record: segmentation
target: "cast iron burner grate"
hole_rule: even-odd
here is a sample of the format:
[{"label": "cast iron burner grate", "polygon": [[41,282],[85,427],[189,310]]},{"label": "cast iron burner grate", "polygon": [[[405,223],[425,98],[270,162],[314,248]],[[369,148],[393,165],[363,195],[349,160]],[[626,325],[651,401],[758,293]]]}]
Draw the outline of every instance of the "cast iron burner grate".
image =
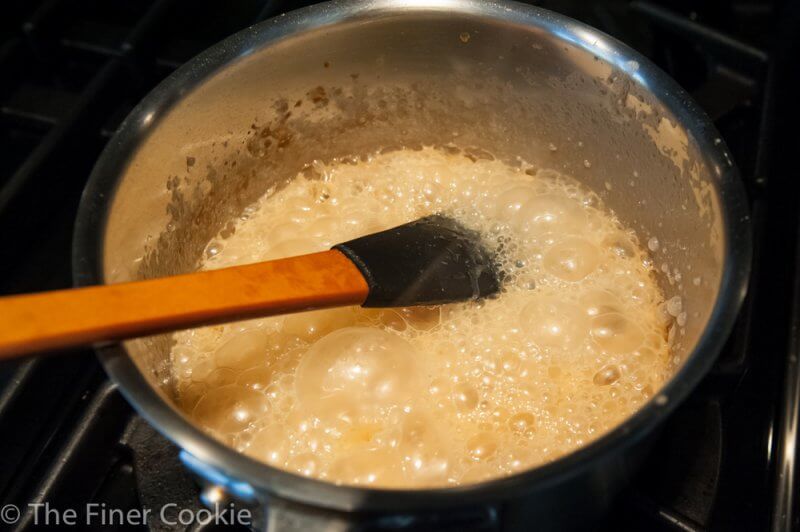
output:
[{"label": "cast iron burner grate", "polygon": [[[791,385],[799,383],[796,365],[797,341],[789,336],[800,320],[795,308],[799,278],[795,270],[798,196],[793,171],[799,146],[792,129],[800,109],[791,93],[800,81],[792,62],[799,54],[800,8],[773,1],[650,2],[553,0],[533,3],[580,19],[619,38],[650,57],[693,94],[717,124],[742,171],[750,198],[757,245],[751,290],[737,326],[714,370],[665,428],[646,467],[622,497],[604,527],[609,530],[799,530],[796,498],[789,482],[798,475],[791,459],[796,442],[789,437],[792,419]],[[257,21],[313,2],[290,0],[232,0],[225,2],[178,0],[9,1],[0,7],[0,236],[5,255],[0,264],[0,294],[69,287],[72,224],[84,183],[103,145],[135,103],[179,65],[222,38]],[[123,510],[177,503],[177,508],[199,508],[196,485],[177,461],[177,450],[132,411],[87,349],[64,356],[0,365],[0,505],[40,503],[63,509],[93,503]],[[19,531],[35,528],[30,512],[8,529]],[[152,521],[151,530],[182,530],[188,527],[168,527]],[[98,530],[147,528],[97,525]],[[194,525],[191,530],[208,530],[213,527]]]}]

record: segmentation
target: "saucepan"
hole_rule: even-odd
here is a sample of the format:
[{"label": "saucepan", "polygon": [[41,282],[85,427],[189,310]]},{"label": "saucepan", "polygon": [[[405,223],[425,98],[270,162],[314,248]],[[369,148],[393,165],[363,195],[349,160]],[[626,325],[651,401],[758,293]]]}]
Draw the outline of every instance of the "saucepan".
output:
[{"label": "saucepan", "polygon": [[206,244],[275,183],[294,177],[307,163],[394,148],[449,144],[505,160],[523,159],[573,176],[591,188],[643,242],[656,237],[660,245],[652,254],[665,294],[680,297],[688,317],[673,350],[681,362],[675,375],[652,400],[617,428],[560,460],[507,477],[462,487],[415,490],[371,489],[336,485],[282,471],[237,453],[204,433],[178,410],[169,365],[170,336],[164,335],[97,348],[103,365],[126,398],[154,427],[180,447],[182,459],[204,485],[206,500],[230,499],[255,510],[256,526],[294,528],[509,527],[526,523],[541,530],[578,526],[602,514],[639,465],[656,430],[708,371],[730,331],[746,289],[751,255],[751,238],[746,199],[737,171],[718,132],[687,94],[647,59],[604,33],[555,13],[510,2],[474,0],[340,0],[301,9],[243,30],[187,63],[153,90],[129,115],[100,157],[84,193],[76,225],[74,256],[75,283],[81,285],[118,282],[195,270]]}]

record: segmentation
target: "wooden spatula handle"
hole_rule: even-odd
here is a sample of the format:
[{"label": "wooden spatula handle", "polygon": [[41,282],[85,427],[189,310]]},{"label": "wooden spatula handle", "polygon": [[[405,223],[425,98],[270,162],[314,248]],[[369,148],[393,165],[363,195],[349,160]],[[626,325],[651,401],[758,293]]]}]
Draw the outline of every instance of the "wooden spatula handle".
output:
[{"label": "wooden spatula handle", "polygon": [[54,349],[128,338],[239,319],[288,313],[318,308],[362,304],[368,295],[369,288],[358,268],[338,250],[254,264],[150,280],[0,298],[0,359]]}]

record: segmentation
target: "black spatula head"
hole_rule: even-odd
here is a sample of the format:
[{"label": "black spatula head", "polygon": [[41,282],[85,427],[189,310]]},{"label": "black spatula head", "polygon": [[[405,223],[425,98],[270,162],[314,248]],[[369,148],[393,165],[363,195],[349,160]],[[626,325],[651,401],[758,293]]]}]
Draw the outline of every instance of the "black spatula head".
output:
[{"label": "black spatula head", "polygon": [[401,226],[336,245],[334,249],[341,251],[358,266],[368,283],[370,291],[363,307],[385,307],[441,304],[487,297],[499,292],[500,282],[496,260],[485,247],[479,234],[466,228],[451,218],[441,215],[433,215]]}]

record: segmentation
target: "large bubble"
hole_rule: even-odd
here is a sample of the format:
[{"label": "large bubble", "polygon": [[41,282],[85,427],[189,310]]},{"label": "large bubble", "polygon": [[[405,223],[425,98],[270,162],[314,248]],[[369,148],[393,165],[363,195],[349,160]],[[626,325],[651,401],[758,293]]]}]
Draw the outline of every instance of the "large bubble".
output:
[{"label": "large bubble", "polygon": [[331,333],[316,342],[303,357],[297,370],[296,388],[299,400],[308,408],[323,402],[345,401],[356,404],[357,411],[377,415],[388,409],[406,405],[415,395],[419,378],[416,369],[418,355],[416,349],[408,342],[395,334],[378,329],[363,327],[347,327]]}]

